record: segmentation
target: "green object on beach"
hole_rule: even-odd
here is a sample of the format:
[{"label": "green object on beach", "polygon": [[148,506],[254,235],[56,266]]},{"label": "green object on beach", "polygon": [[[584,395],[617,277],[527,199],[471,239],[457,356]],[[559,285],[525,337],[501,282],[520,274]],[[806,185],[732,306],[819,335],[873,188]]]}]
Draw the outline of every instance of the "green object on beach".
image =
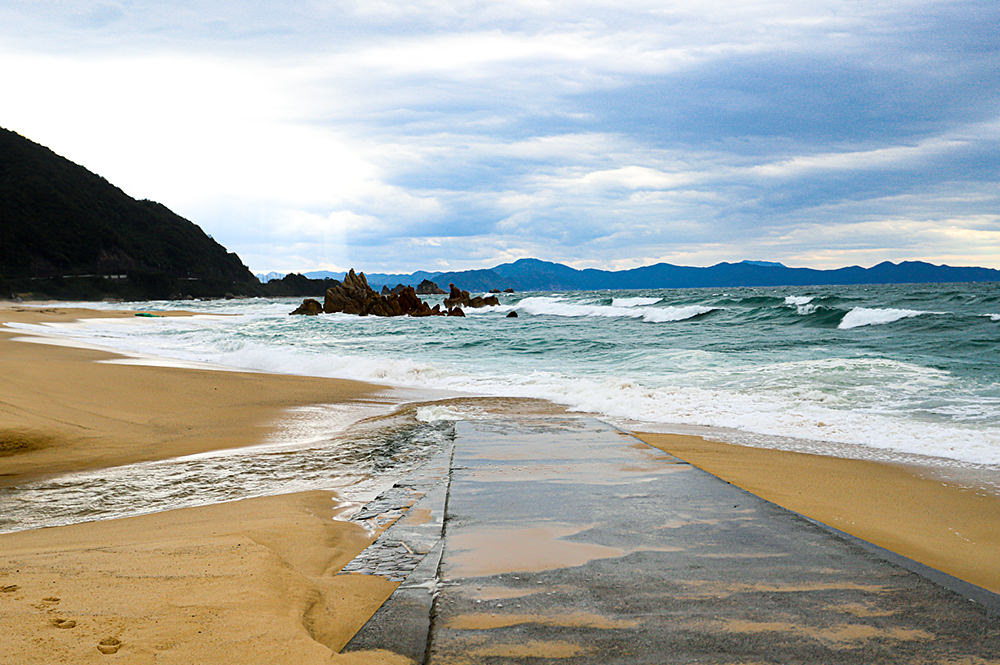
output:
[{"label": "green object on beach", "polygon": [[134,314],[134,315],[138,317],[152,317],[150,318],[162,317],[162,315],[146,312],[138,312]]}]

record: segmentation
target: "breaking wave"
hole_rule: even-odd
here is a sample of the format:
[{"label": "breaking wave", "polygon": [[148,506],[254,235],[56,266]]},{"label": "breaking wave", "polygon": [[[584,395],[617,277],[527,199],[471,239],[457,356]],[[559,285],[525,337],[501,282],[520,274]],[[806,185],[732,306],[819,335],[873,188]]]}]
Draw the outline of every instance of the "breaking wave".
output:
[{"label": "breaking wave", "polygon": [[837,328],[842,329],[849,329],[873,325],[883,325],[904,319],[911,318],[927,314],[934,314],[938,312],[902,309],[856,307],[846,313]]},{"label": "breaking wave", "polygon": [[[588,304],[568,302],[563,298],[539,296],[524,298],[513,309],[532,315],[542,315],[570,317],[632,318],[654,323],[673,322],[682,321],[705,315],[719,308],[696,304],[676,306],[653,307]],[[638,298],[634,300],[651,300]]]}]

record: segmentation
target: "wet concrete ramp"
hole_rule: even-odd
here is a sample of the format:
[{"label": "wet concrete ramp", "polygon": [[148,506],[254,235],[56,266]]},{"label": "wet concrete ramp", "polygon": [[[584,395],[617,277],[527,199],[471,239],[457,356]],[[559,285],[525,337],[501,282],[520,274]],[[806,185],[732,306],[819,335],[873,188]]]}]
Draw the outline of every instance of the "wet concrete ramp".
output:
[{"label": "wet concrete ramp", "polygon": [[[458,423],[449,474],[441,474],[429,501],[444,520],[427,520],[420,549],[429,553],[345,650],[388,648],[423,664],[512,663],[858,663],[983,665],[1000,662],[1000,604],[994,594],[955,581],[954,590],[940,584],[954,578],[939,575],[936,582],[883,557],[879,550],[814,523],[730,485],[605,424],[591,419],[550,419],[525,422],[467,421]],[[404,537],[415,538],[412,525],[402,525]]]}]

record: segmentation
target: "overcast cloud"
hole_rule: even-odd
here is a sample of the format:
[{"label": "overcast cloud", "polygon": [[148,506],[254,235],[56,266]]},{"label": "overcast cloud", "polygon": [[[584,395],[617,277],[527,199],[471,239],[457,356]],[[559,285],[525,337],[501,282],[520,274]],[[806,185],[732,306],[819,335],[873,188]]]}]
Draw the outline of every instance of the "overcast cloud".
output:
[{"label": "overcast cloud", "polygon": [[910,259],[1000,267],[1000,2],[963,2],[507,2],[75,2],[34,0],[0,5],[0,123],[103,175],[134,197],[155,199],[196,222],[257,271],[357,268],[376,272],[482,267],[528,255],[588,267],[623,268],[660,261],[697,265],[750,258],[818,268]]}]

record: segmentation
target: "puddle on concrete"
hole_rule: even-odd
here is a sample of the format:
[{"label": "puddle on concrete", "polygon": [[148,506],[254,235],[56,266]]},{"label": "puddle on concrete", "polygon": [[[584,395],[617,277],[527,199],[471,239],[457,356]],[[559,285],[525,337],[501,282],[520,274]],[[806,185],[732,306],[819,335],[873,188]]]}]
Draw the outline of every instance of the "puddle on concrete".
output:
[{"label": "puddle on concrete", "polygon": [[934,634],[923,630],[896,628],[880,629],[868,624],[843,624],[821,627],[783,621],[762,622],[746,620],[727,619],[714,623],[718,630],[733,633],[784,633],[814,639],[836,649],[854,648],[860,643],[872,640],[883,642],[890,641],[926,641],[934,639]]},{"label": "puddle on concrete", "polygon": [[[484,465],[468,471],[466,477],[471,480],[482,482],[525,482],[544,481],[561,483],[601,485],[630,485],[640,482],[653,482],[660,479],[664,474],[682,472],[691,468],[686,466],[668,466],[638,469],[600,462],[588,463],[538,460],[532,464],[506,464]],[[657,475],[647,475],[654,470]]]},{"label": "puddle on concrete", "polygon": [[589,543],[570,541],[564,538],[590,530],[591,525],[539,525],[528,527],[518,527],[503,526],[472,528],[449,534],[449,555],[445,562],[445,576],[451,578],[488,576],[511,572],[530,572],[557,569],[582,565],[596,559],[621,557],[626,550]]},{"label": "puddle on concrete", "polygon": [[465,614],[456,616],[448,621],[446,628],[461,630],[488,630],[526,624],[532,624],[561,627],[581,627],[613,630],[634,628],[639,626],[641,622],[637,619],[614,619],[598,614],[587,612],[578,612],[558,614],[510,614],[490,612],[490,613]]},{"label": "puddle on concrete", "polygon": [[545,658],[549,659],[572,658],[583,654],[587,651],[580,645],[562,640],[545,641],[541,640],[528,640],[523,642],[511,643],[492,643],[486,646],[472,648],[468,651],[469,655],[476,657],[519,658]]}]

